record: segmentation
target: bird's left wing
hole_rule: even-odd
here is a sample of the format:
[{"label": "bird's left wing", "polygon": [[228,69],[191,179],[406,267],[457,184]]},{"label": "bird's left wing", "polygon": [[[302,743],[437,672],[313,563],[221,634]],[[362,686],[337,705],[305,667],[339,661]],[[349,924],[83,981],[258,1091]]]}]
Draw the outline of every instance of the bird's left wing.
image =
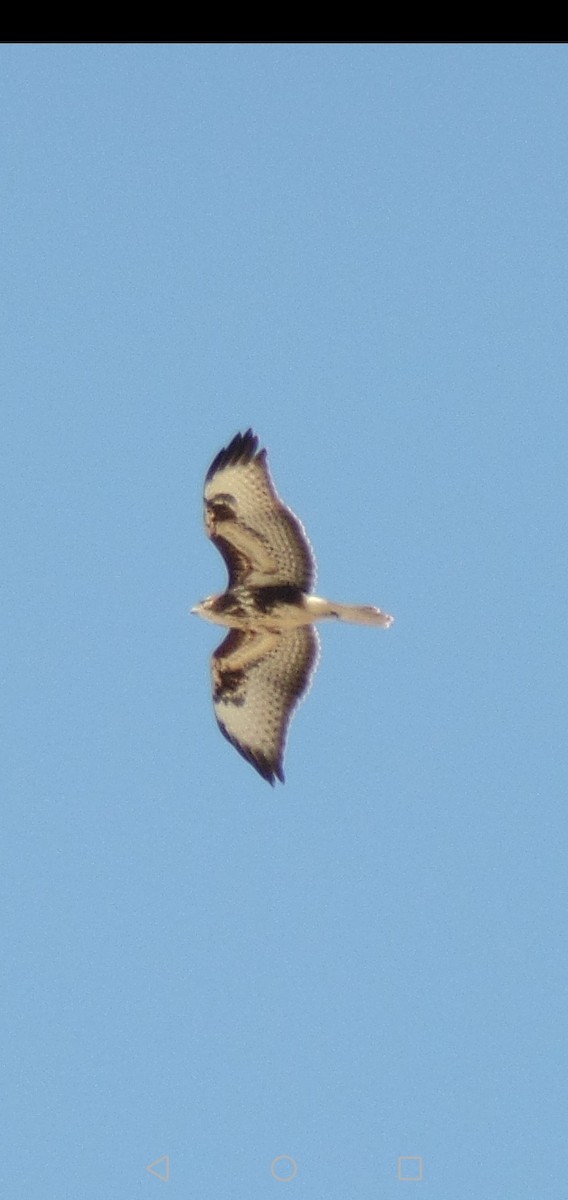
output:
[{"label": "bird's left wing", "polygon": [[204,496],[206,531],[226,561],[229,574],[229,587],[245,583],[250,586],[292,584],[304,591],[311,591],[315,578],[315,564],[309,541],[300,521],[279,498],[269,473],[265,450],[258,450],[258,439],[249,428],[244,435],[239,434],[216,456],[206,476]]},{"label": "bird's left wing", "polygon": [[232,630],[214,653],[211,660],[213,699],[216,718],[222,733],[248,762],[273,786],[276,777],[284,783],[283,761],[287,731],[295,708],[307,691],[319,658],[319,639],[314,626],[302,626],[285,632]]}]

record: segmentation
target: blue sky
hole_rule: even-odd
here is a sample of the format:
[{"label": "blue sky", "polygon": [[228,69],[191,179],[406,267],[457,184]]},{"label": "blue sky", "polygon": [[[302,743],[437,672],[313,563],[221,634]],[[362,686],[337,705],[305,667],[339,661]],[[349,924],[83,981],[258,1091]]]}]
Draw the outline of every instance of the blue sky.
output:
[{"label": "blue sky", "polygon": [[[3,1188],[11,1200],[196,1196],[201,1200],[392,1200],[400,1195],[441,1200],[557,1198],[566,1187],[566,931],[565,572],[567,398],[568,56],[565,44],[3,44],[1,57],[3,627],[5,656],[2,867]],[[391,631],[324,625],[320,669],[288,739],[286,786],[271,790],[218,734],[211,710],[208,663],[219,632],[187,614],[191,604],[224,584],[224,566],[204,536],[200,504],[204,472],[220,446],[251,424],[267,447],[276,486],[304,521],[318,557],[320,591],[337,599],[378,604],[397,616]],[[400,1157],[423,1160],[421,1182],[398,1179]],[[163,1155],[170,1159],[169,1183],[145,1170]]]}]

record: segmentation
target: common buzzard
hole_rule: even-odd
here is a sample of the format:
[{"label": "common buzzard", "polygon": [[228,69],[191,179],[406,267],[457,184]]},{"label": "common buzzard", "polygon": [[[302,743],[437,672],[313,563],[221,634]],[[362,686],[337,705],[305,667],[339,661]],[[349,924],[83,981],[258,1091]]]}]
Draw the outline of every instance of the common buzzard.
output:
[{"label": "common buzzard", "polygon": [[301,522],[279,499],[267,467],[266,450],[258,450],[258,439],[249,428],[245,434],[238,434],[215,458],[206,476],[204,496],[206,532],[226,561],[229,576],[227,591],[204,600],[190,611],[230,630],[211,658],[213,701],[217,722],[222,733],[263,778],[273,785],[276,778],[284,782],[283,762],[287,731],[295,708],[308,689],[319,658],[319,639],[313,622],[327,617],[374,626],[390,627],[394,619],[376,607],[333,603],[311,594],[316,574],[313,552]]}]

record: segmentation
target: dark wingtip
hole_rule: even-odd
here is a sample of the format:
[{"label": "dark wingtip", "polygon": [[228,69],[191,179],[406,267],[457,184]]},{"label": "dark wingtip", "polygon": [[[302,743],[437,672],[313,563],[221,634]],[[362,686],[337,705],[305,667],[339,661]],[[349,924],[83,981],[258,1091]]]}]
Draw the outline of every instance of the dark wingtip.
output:
[{"label": "dark wingtip", "polygon": [[209,481],[216,472],[224,467],[240,463],[244,465],[254,458],[258,449],[258,438],[253,432],[251,427],[243,434],[238,433],[227,446],[220,451],[213,461],[207,473],[205,483]]},{"label": "dark wingtip", "polygon": [[278,763],[274,764],[264,755],[242,745],[230,734],[222,722],[216,717],[219,729],[223,735],[245,760],[273,787],[277,779],[282,783],[286,782],[282,766]]}]

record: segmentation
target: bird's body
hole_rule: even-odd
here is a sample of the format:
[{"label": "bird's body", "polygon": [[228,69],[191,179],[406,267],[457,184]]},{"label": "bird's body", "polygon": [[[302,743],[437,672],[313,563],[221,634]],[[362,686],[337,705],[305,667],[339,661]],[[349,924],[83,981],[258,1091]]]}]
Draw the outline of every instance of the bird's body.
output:
[{"label": "bird's body", "polygon": [[394,619],[375,607],[335,603],[310,594],[315,580],[315,560],[302,524],[278,497],[268,471],[265,450],[258,451],[258,440],[249,429],[218,454],[207,473],[204,498],[206,531],[225,559],[229,573],[228,589],[199,603],[192,611],[215,624],[230,628],[229,634],[214,653],[211,661],[214,705],[219,728],[243,756],[273,785],[276,777],[284,782],[283,761],[286,733],[295,707],[308,689],[319,655],[319,640],[313,622],[329,618],[388,628]]},{"label": "bird's body", "polygon": [[292,585],[269,585],[262,587],[236,587],[202,602],[191,611],[216,624],[240,629],[265,628],[280,632],[287,629],[310,625],[315,621],[327,618],[334,618],[355,623],[389,627],[394,619],[373,606],[357,606],[331,602],[322,598],[305,593]]}]

